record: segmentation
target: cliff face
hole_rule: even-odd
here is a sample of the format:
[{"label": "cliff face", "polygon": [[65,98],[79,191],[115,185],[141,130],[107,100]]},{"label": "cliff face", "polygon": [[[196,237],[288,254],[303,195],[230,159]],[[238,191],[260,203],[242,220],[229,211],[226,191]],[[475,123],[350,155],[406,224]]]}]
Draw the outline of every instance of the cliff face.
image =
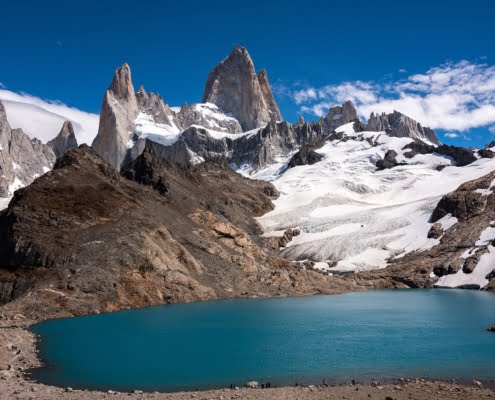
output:
[{"label": "cliff face", "polygon": [[20,129],[12,129],[8,121],[6,112],[2,103],[0,101],[0,197],[10,197],[16,189],[29,184],[40,175],[51,169],[55,160],[55,155],[50,147],[42,143],[36,138],[31,139]]},{"label": "cliff face", "polygon": [[215,104],[224,112],[230,114],[240,122],[243,131],[251,130],[264,125],[272,119],[281,120],[280,112],[273,97],[267,76],[266,71],[261,71],[257,76],[252,59],[245,48],[239,46],[234,49],[230,55],[213,69],[208,76],[202,102]]},{"label": "cliff face", "polygon": [[98,132],[92,144],[92,148],[106,161],[114,168],[119,170],[126,158],[130,139],[131,139],[134,129],[134,122],[139,113],[139,109],[132,82],[130,68],[126,63],[116,70],[111,84],[104,95],[100,115],[100,120]]}]

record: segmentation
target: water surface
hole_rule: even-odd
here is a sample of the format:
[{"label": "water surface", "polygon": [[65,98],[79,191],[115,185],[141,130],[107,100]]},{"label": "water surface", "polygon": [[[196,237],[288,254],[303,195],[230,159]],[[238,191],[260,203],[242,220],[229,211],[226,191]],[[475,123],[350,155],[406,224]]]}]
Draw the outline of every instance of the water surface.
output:
[{"label": "water surface", "polygon": [[48,321],[35,326],[31,329],[40,336],[40,355],[48,365],[33,371],[34,378],[44,383],[81,388],[125,390],[139,389],[168,391],[227,387],[231,384],[241,385],[250,380],[269,382],[273,385],[329,381],[361,380],[419,376],[436,378],[495,379],[495,334],[486,331],[487,327],[495,322],[495,294],[475,291],[436,290],[384,290],[329,296],[316,296],[303,298],[243,299],[160,306],[93,316]]}]

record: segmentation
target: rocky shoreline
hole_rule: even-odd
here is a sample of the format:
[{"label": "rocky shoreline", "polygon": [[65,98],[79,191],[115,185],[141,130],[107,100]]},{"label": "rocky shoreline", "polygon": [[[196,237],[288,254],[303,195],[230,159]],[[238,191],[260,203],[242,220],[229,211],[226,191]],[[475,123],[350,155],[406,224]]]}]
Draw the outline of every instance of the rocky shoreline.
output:
[{"label": "rocky shoreline", "polygon": [[12,321],[0,321],[0,399],[76,399],[80,400],[105,398],[120,399],[166,399],[173,400],[196,399],[215,399],[219,400],[236,399],[288,399],[388,399],[404,400],[409,399],[486,399],[495,398],[495,383],[475,381],[471,382],[443,381],[423,379],[401,379],[382,382],[372,381],[368,383],[353,382],[349,383],[274,387],[263,389],[253,384],[249,387],[241,388],[169,393],[154,392],[150,393],[136,390],[131,393],[112,391],[79,390],[45,385],[34,381],[30,378],[29,370],[41,366],[43,362],[38,358],[37,341],[36,335],[28,330],[29,326],[37,322],[28,320]]}]

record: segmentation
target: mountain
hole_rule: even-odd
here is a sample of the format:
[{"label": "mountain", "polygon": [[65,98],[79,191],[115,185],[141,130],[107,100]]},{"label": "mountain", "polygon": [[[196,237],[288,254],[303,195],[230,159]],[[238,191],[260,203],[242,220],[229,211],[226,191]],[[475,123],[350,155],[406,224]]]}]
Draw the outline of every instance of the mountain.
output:
[{"label": "mountain", "polygon": [[0,241],[5,244],[0,247],[0,303],[4,312],[19,312],[29,318],[43,318],[66,315],[77,315],[164,303],[192,301],[227,297],[296,295],[339,292],[351,287],[350,283],[324,276],[272,255],[261,236],[255,218],[273,208],[271,198],[278,195],[272,184],[246,178],[232,171],[223,159],[216,158],[192,167],[183,167],[158,159],[149,146],[119,174],[88,147],[84,145],[56,161],[55,168],[27,187],[17,191],[7,210],[0,213]]},{"label": "mountain", "polygon": [[8,197],[12,196],[15,190],[21,187],[28,185],[36,178],[52,168],[55,159],[55,155],[51,147],[42,143],[36,138],[31,139],[20,129],[12,129],[8,121],[6,111],[4,106],[0,101],[0,197]]},{"label": "mountain", "polygon": [[384,113],[380,114],[382,115],[371,113],[366,129],[369,131],[385,131],[387,134],[398,137],[408,137],[425,141],[438,146],[440,143],[435,133],[432,129],[426,127],[422,127],[421,124],[409,117],[395,110],[394,112],[389,114]]},{"label": "mountain", "polygon": [[116,70],[115,74],[111,83],[104,96],[101,109],[98,133],[92,144],[93,149],[114,168],[119,169],[126,158],[130,136],[134,129],[134,122],[139,113],[138,105],[132,82],[130,68],[126,63]]},{"label": "mountain", "polygon": [[257,74],[252,60],[247,50],[241,46],[236,46],[230,55],[216,66],[209,74],[206,83],[202,103],[214,103],[224,112],[231,115],[239,121],[243,130],[248,131],[263,126],[272,119],[278,121],[282,120],[280,112],[272,94],[266,71],[262,70]]},{"label": "mountain", "polygon": [[70,121],[65,121],[58,135],[53,139],[46,144],[51,147],[57,159],[62,157],[65,153],[78,147],[77,139],[76,139],[73,126]]}]

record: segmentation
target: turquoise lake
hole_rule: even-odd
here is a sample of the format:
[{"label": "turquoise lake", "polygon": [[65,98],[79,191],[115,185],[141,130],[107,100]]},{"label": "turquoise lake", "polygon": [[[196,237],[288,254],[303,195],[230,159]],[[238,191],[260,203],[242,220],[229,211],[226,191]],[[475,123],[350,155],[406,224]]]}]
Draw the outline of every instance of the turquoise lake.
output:
[{"label": "turquoise lake", "polygon": [[384,290],[329,296],[317,296],[301,298],[242,299],[159,306],[92,316],[48,321],[32,327],[32,331],[40,335],[40,354],[47,366],[31,371],[33,378],[44,383],[77,388],[161,391],[190,390],[244,385],[248,381],[270,382],[272,386],[285,384],[330,382],[350,380],[367,381],[374,378],[418,377],[480,379],[495,379],[495,334],[486,331],[487,327],[495,323],[495,294],[475,290]]}]

